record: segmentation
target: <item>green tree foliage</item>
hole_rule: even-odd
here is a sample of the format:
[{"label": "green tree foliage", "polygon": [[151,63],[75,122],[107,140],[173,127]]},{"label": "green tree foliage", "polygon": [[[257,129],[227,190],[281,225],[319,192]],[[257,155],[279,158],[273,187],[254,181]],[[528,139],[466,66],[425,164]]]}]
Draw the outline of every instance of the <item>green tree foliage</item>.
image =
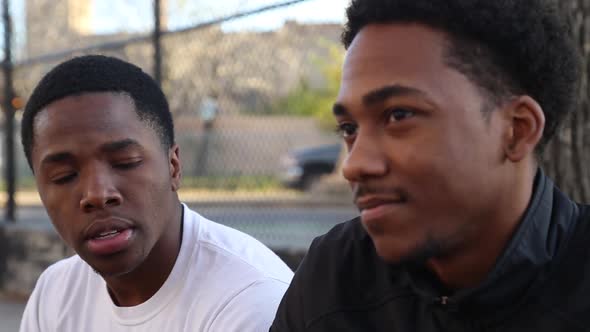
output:
[{"label": "green tree foliage", "polygon": [[314,61],[323,78],[323,85],[320,87],[314,87],[306,80],[302,80],[296,88],[288,95],[277,103],[273,108],[272,114],[304,116],[314,117],[318,122],[322,128],[329,128],[334,126],[332,114],[332,106],[338,93],[340,82],[342,65],[344,58],[344,53],[339,45],[333,44],[326,44],[329,56],[325,58],[314,57]]}]

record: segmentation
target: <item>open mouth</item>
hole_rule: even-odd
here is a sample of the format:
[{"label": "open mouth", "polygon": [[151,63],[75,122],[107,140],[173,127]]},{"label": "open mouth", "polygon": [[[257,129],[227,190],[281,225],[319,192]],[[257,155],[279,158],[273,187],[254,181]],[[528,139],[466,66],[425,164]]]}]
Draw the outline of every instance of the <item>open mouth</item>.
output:
[{"label": "open mouth", "polygon": [[101,233],[97,236],[92,239],[100,240],[109,239],[114,237],[121,233],[120,232],[119,230],[114,230],[110,231]]},{"label": "open mouth", "polygon": [[130,246],[134,233],[134,228],[125,228],[127,229],[105,231],[98,234],[87,241],[87,247],[92,254],[101,255],[110,255],[124,250]]},{"label": "open mouth", "polygon": [[85,232],[86,238],[86,246],[89,252],[95,255],[110,255],[124,250],[130,246],[136,232],[136,231],[132,224],[123,219],[115,218],[108,218],[106,219],[98,220],[91,224]]}]

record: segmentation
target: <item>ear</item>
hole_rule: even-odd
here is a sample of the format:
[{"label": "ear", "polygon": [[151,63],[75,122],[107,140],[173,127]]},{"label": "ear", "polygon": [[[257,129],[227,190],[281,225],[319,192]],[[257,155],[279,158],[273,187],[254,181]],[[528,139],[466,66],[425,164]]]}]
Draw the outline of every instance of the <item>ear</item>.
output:
[{"label": "ear", "polygon": [[178,145],[174,144],[169,150],[169,167],[171,180],[172,190],[176,191],[180,188],[181,176],[182,173],[181,170],[180,150]]},{"label": "ear", "polygon": [[528,96],[520,96],[508,104],[505,109],[506,115],[509,122],[509,126],[504,146],[504,151],[507,158],[513,162],[518,162],[522,160],[526,157],[533,154],[536,147],[542,137],[545,125],[545,117],[541,106],[532,98]]}]

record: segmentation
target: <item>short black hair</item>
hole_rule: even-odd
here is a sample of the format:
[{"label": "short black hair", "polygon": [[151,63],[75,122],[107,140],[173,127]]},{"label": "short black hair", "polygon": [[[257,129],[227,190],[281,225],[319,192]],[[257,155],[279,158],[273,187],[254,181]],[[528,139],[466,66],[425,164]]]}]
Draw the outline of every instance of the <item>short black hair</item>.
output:
[{"label": "short black hair", "polygon": [[164,147],[169,148],[174,144],[174,129],[172,117],[166,97],[157,83],[139,67],[117,58],[100,55],[87,55],[70,59],[56,66],[45,75],[34,89],[25,107],[21,125],[21,138],[24,151],[30,167],[32,168],[31,154],[34,142],[34,120],[37,113],[46,106],[53,102],[66,97],[95,92],[105,92],[122,93],[132,98],[138,117],[157,133]]},{"label": "short black hair", "polygon": [[361,29],[370,24],[393,23],[409,23],[422,24],[441,31],[446,34],[449,44],[446,62],[481,88],[497,104],[506,97],[526,94],[535,99],[542,107],[546,120],[544,134],[538,146],[540,151],[554,135],[559,125],[567,115],[578,107],[578,90],[580,79],[580,55],[571,33],[567,18],[559,9],[554,0],[353,0],[347,9],[347,21],[342,37],[343,44],[347,49]]}]

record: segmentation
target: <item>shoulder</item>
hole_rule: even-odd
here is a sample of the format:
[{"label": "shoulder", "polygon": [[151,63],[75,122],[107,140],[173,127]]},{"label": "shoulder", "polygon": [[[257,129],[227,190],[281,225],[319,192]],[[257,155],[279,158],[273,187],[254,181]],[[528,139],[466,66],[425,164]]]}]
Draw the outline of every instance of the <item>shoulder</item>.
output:
[{"label": "shoulder", "polygon": [[75,288],[92,276],[90,274],[92,270],[77,254],[68,258],[59,261],[51,265],[42,273],[37,282],[36,288],[41,288],[45,291],[58,291],[63,293],[64,287],[62,286],[67,285],[69,289]]},{"label": "shoulder", "polygon": [[344,310],[363,311],[368,307],[379,303],[397,289],[391,282],[391,273],[395,273],[389,266],[378,257],[371,239],[364,230],[359,217],[336,226],[326,234],[315,239],[309,249],[308,253],[299,267],[289,288],[279,308],[275,322],[277,330],[281,330],[279,326],[290,326],[292,330],[298,330],[302,321],[307,325],[323,315]]},{"label": "shoulder", "polygon": [[[554,207],[553,216],[557,224],[553,226],[563,228],[567,221],[574,222],[575,227],[567,232],[562,241],[556,244],[563,248],[558,252],[549,266],[548,273],[533,290],[535,301],[542,305],[543,309],[547,311],[546,316],[553,315],[559,317],[562,322],[562,326],[577,326],[581,327],[588,326],[588,317],[585,313],[590,312],[590,298],[586,295],[590,293],[590,279],[586,277],[590,272],[590,244],[588,240],[590,233],[590,206],[577,204],[562,198],[562,204]],[[575,209],[565,209],[565,204],[575,205]]]},{"label": "shoulder", "polygon": [[216,264],[214,268],[225,273],[231,273],[235,274],[241,271],[243,279],[248,276],[255,279],[275,279],[282,282],[289,283],[292,277],[293,273],[283,261],[272,251],[262,243],[250,236],[242,232],[214,222],[203,217],[191,210],[187,209],[194,219],[198,219],[198,232],[196,241],[200,252],[199,257],[206,260],[210,259],[214,259]]},{"label": "shoulder", "polygon": [[380,262],[377,256],[371,239],[363,228],[359,217],[335,226],[327,233],[316,238],[313,242],[300,268],[303,273],[325,274],[330,278],[336,278],[340,279],[338,271],[356,271]]},{"label": "shoulder", "polygon": [[71,312],[79,308],[76,300],[80,298],[79,294],[89,289],[98,289],[97,284],[93,284],[99,277],[94,274],[89,266],[76,255],[69,258],[61,260],[51,265],[41,274],[29,299],[22,320],[22,325],[25,326],[25,330],[35,331],[34,326],[42,330],[47,329],[56,323],[56,317],[63,316],[63,312]]},{"label": "shoulder", "polygon": [[51,306],[47,306],[47,310],[54,310],[68,303],[71,299],[73,294],[84,293],[95,284],[101,280],[99,276],[91,270],[91,267],[78,256],[75,255],[68,258],[58,261],[47,268],[41,275],[38,280],[34,291],[40,303],[51,303]]},{"label": "shoulder", "polygon": [[209,330],[214,331],[268,331],[275,316],[277,308],[288,285],[273,279],[259,279],[233,295],[216,315]]},{"label": "shoulder", "polygon": [[[259,331],[268,330],[279,303],[291,280],[293,273],[280,258],[264,245],[249,235],[206,219],[188,208],[188,215],[193,221],[192,230],[196,236],[191,237],[194,244],[189,244],[193,251],[189,278],[200,281],[194,285],[199,288],[199,303],[207,303],[210,320],[209,331]],[[197,305],[192,310],[203,309]]]},{"label": "shoulder", "polygon": [[579,205],[580,213],[579,221],[582,222],[590,223],[590,205]]}]

